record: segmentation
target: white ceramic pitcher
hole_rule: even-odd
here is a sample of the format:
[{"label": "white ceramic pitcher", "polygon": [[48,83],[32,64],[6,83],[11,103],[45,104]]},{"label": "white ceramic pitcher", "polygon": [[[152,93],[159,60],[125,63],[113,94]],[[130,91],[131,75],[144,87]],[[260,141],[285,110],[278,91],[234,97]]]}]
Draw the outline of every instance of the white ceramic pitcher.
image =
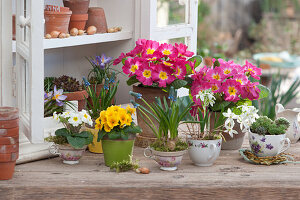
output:
[{"label": "white ceramic pitcher", "polygon": [[284,109],[283,105],[279,104],[276,104],[275,110],[276,112],[276,118],[283,117],[287,119],[290,123],[290,127],[288,129],[286,133],[286,137],[290,139],[291,143],[295,143],[299,140],[300,136],[300,128],[298,120],[298,114],[300,113],[300,109],[298,108],[292,110],[290,109]]}]

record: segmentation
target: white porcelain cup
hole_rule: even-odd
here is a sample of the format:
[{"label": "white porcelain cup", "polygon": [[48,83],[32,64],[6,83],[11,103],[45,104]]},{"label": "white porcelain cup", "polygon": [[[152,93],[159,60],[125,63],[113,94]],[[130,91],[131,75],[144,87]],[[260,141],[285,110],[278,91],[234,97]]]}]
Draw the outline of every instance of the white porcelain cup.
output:
[{"label": "white porcelain cup", "polygon": [[[249,142],[252,152],[259,157],[275,156],[286,151],[290,146],[290,142],[289,138],[286,138],[286,134],[278,135],[259,135],[255,133],[249,132]],[[285,148],[285,144],[287,144],[286,146]]]}]

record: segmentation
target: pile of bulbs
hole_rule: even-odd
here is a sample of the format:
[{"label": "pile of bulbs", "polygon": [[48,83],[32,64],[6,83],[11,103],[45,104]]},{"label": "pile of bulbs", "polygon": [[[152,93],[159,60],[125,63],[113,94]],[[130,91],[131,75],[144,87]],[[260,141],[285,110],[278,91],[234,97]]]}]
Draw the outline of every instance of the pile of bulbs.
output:
[{"label": "pile of bulbs", "polygon": [[[58,31],[53,31],[49,34],[46,34],[45,37],[46,39],[57,38],[69,38],[71,36],[79,36],[84,35],[85,31],[86,30],[78,30],[77,28],[73,28],[70,30],[70,34],[66,33],[61,33]],[[97,28],[94,26],[89,26],[86,31],[87,35],[93,35],[97,32]]]}]

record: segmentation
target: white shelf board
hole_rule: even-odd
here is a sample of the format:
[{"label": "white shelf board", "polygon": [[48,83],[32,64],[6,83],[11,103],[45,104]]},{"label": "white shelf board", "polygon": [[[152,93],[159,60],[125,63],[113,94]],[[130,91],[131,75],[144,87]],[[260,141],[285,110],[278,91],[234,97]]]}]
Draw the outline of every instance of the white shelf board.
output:
[{"label": "white shelf board", "polygon": [[[62,39],[56,38],[58,39],[44,39],[44,49],[49,49],[67,47],[83,45],[100,43],[116,41],[125,40],[131,39],[133,37],[133,33],[130,31],[120,31],[122,32],[110,33],[99,34],[76,36]],[[14,41],[12,43],[13,47],[12,48],[14,53],[16,50],[16,42]]]}]

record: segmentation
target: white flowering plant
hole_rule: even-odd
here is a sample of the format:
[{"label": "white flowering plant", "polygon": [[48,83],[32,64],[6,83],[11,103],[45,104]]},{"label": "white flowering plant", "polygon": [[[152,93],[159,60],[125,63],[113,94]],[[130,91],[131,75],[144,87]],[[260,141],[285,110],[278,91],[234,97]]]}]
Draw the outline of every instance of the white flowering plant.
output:
[{"label": "white flowering plant", "polygon": [[229,107],[226,113],[222,107],[221,109],[221,113],[215,112],[210,109],[210,107],[213,107],[216,101],[216,99],[211,89],[199,91],[196,95],[193,96],[194,105],[191,111],[190,120],[185,122],[187,126],[189,135],[194,139],[216,139],[222,136],[223,131],[227,133],[233,138],[233,134],[239,134],[234,128],[235,122],[239,123],[242,131],[246,131],[249,130],[250,126],[258,117],[258,110],[254,106],[244,105],[237,106],[233,112]]},{"label": "white flowering plant", "polygon": [[93,142],[93,135],[88,131],[81,131],[81,128],[86,124],[92,126],[93,122],[90,115],[85,110],[79,111],[81,112],[76,111],[64,112],[60,114],[55,113],[54,111],[53,117],[55,120],[64,125],[64,128],[59,129],[55,131],[55,136],[49,136],[46,140],[46,141],[51,142],[53,142],[57,144],[68,144],[77,149],[79,149]]}]

